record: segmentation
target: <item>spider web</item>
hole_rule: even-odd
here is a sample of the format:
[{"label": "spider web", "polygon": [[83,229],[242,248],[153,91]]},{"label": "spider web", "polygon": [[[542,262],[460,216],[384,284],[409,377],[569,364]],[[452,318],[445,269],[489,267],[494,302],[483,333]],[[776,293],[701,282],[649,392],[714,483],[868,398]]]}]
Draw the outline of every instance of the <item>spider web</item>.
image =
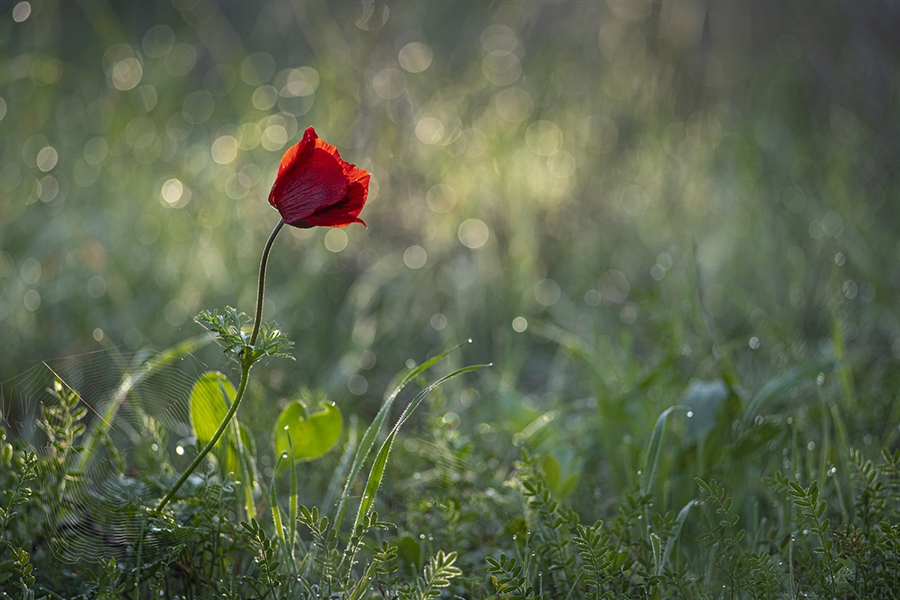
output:
[{"label": "spider web", "polygon": [[[55,490],[42,490],[33,497],[45,512],[46,533],[55,556],[63,562],[94,561],[100,558],[121,560],[139,553],[144,562],[155,560],[183,540],[189,527],[158,527],[152,523],[151,510],[197,451],[191,425],[189,404],[192,387],[202,373],[211,370],[195,353],[209,341],[209,336],[194,338],[164,352],[124,351],[119,347],[45,361],[2,383],[2,416],[5,425],[13,434],[29,439],[39,455],[53,459],[57,474],[41,474],[43,486],[55,485]],[[54,390],[76,394],[78,408],[87,409],[82,422],[86,428],[70,448],[53,441],[40,425],[46,410],[63,411],[63,404]],[[219,480],[204,477],[199,469],[183,488],[199,499],[197,510],[215,513],[206,518],[215,518],[228,509],[232,496]]]}]

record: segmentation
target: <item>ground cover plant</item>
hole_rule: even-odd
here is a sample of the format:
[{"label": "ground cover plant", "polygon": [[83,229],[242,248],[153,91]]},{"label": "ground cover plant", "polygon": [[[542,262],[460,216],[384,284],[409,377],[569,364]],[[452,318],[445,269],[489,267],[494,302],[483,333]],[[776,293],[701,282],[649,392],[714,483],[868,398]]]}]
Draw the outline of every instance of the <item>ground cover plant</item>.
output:
[{"label": "ground cover plant", "polygon": [[0,389],[0,596],[20,598],[899,598],[900,574],[900,221],[897,10],[893,3],[842,4],[657,2],[538,3],[78,2],[27,0],[0,7]]}]

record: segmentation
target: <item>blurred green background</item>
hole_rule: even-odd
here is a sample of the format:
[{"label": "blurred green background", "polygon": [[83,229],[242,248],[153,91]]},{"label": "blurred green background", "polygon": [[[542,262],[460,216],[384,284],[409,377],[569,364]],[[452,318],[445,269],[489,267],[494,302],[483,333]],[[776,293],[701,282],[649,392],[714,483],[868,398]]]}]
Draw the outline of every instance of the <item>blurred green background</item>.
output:
[{"label": "blurred green background", "polygon": [[[323,390],[346,412],[374,413],[389,378],[407,363],[471,337],[459,362],[493,361],[494,368],[454,390],[451,407],[485,443],[520,431],[537,415],[582,414],[600,405],[610,446],[647,437],[657,415],[702,383],[723,381],[735,390],[756,389],[793,366],[843,358],[846,402],[867,407],[858,426],[885,441],[895,440],[900,323],[900,200],[897,175],[900,156],[900,10],[897,3],[601,2],[213,2],[206,0],[131,2],[3,2],[0,20],[0,215],[2,219],[0,357],[6,411],[16,413],[16,377],[45,359],[119,347],[125,352],[164,347],[202,331],[191,319],[201,309],[232,305],[252,314],[259,255],[278,216],[266,200],[281,155],[310,126],[373,177],[362,228],[283,231],[270,262],[265,312],[296,341],[296,362],[274,361],[255,371],[257,406],[266,407],[306,386]],[[590,456],[592,433],[576,422],[561,426],[553,448],[573,447]],[[268,431],[276,411],[246,413]],[[225,371],[221,354],[211,347],[205,364]]]}]

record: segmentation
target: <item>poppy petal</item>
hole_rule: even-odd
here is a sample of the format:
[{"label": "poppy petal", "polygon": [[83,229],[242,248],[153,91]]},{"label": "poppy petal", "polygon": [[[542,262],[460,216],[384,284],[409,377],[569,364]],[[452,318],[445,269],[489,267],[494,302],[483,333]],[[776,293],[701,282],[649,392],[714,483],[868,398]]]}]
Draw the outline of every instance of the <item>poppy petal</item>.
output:
[{"label": "poppy petal", "polygon": [[282,159],[276,179],[269,196],[269,203],[278,210],[287,224],[299,227],[323,226],[330,227],[340,227],[357,222],[365,224],[358,216],[366,201],[370,177],[368,172],[342,160],[336,148],[321,140],[311,126],[305,132],[302,140],[287,150]]}]

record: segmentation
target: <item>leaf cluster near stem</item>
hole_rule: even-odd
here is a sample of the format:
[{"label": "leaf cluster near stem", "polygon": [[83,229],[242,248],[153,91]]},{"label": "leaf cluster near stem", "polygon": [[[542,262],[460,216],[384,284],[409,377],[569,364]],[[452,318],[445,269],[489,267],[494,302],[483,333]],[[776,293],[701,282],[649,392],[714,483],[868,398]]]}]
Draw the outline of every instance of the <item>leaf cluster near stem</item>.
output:
[{"label": "leaf cluster near stem", "polygon": [[231,307],[226,307],[222,313],[217,310],[210,311],[206,310],[200,312],[195,318],[196,322],[214,334],[218,343],[223,346],[225,353],[233,353],[239,361],[249,360],[251,364],[264,356],[280,357],[294,359],[288,352],[294,345],[278,327],[274,321],[264,323],[259,332],[259,339],[255,345],[251,345],[251,335],[249,331],[245,331],[253,321],[246,314]]}]

